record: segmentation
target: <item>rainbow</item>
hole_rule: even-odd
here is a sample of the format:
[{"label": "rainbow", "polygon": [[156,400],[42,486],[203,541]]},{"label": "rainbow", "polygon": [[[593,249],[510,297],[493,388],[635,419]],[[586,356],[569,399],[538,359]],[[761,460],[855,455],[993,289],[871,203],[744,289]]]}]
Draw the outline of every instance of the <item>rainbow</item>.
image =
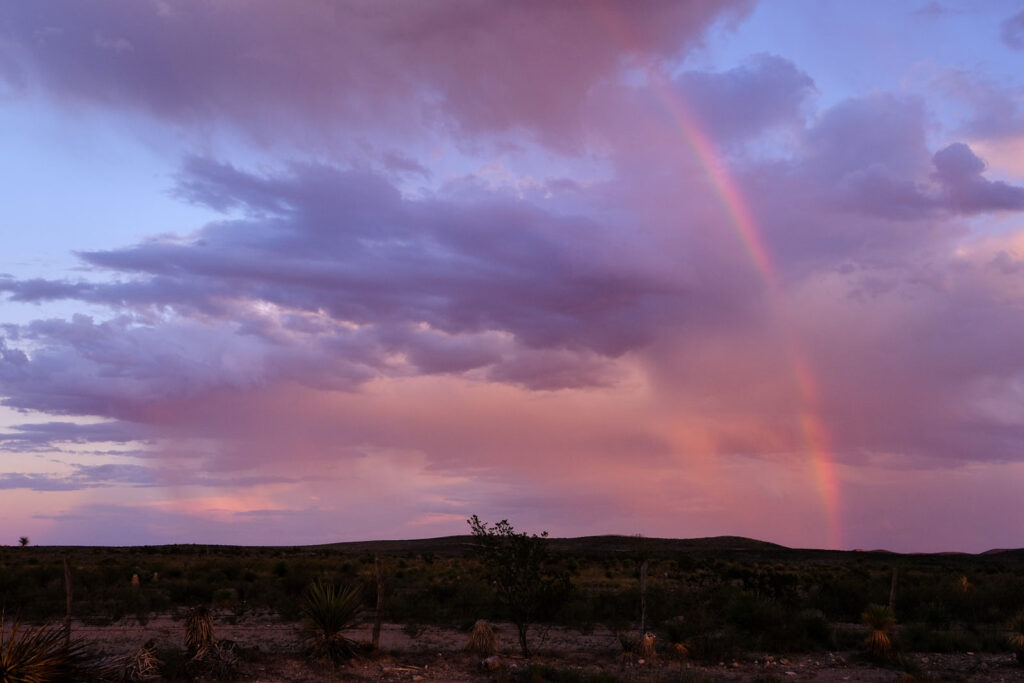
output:
[{"label": "rainbow", "polygon": [[[660,73],[649,70],[648,79],[666,108],[682,137],[705,171],[709,180],[748,256],[765,285],[776,312],[781,312],[785,305],[777,272],[749,205],[733,178],[728,172],[713,142],[689,110],[677,92]],[[817,384],[806,356],[792,332],[786,328],[784,339],[802,410],[798,418],[800,430],[811,454],[811,466],[825,513],[829,548],[838,549],[842,544],[840,519],[841,501],[838,480],[827,426],[820,416],[820,400]]]},{"label": "rainbow", "polygon": [[[778,274],[749,204],[723,162],[722,157],[713,141],[687,106],[678,91],[656,66],[646,69],[647,80],[670,116],[684,143],[690,148],[707,175],[708,179],[747,255],[765,285],[773,310],[780,319],[785,320],[785,301]],[[821,416],[819,391],[810,364],[795,335],[786,326],[783,336],[796,391],[801,407],[797,420],[799,429],[811,455],[811,468],[826,519],[827,545],[835,550],[842,547],[840,489],[828,429]],[[633,36],[628,24],[616,15],[615,11],[600,2],[588,4],[597,23],[622,47],[632,52],[641,44]]]}]

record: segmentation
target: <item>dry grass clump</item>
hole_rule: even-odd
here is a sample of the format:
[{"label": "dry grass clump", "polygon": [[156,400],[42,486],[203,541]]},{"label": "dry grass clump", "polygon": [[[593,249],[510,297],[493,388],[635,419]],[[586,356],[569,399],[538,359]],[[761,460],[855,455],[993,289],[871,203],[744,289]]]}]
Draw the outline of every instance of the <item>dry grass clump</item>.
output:
[{"label": "dry grass clump", "polygon": [[493,629],[489,622],[485,620],[479,620],[475,622],[470,635],[469,641],[466,647],[466,651],[486,656],[494,655],[497,651],[497,640]]},{"label": "dry grass clump", "polygon": [[133,653],[127,656],[124,662],[121,680],[126,682],[137,683],[158,678],[160,677],[159,667],[161,663],[155,652],[155,643],[151,640],[141,646]]},{"label": "dry grass clump", "polygon": [[94,667],[95,679],[103,682],[130,683],[141,683],[160,678],[159,668],[162,662],[156,657],[154,641],[150,640],[132,653],[105,658]]}]

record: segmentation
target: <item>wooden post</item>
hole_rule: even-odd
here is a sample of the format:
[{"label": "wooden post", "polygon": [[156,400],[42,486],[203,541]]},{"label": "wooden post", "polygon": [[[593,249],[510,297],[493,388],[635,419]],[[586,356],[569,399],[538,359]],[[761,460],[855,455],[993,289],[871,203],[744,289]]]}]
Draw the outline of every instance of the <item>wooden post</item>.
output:
[{"label": "wooden post", "polygon": [[65,647],[70,646],[71,623],[72,611],[72,587],[70,566],[66,555],[63,559],[64,575],[66,598],[66,613],[64,625],[65,637]]},{"label": "wooden post", "polygon": [[641,605],[640,638],[643,639],[646,633],[646,588],[647,580],[648,560],[644,559],[640,567],[640,583]]},{"label": "wooden post", "polygon": [[379,648],[380,635],[382,618],[384,597],[383,575],[382,568],[379,556],[374,556],[377,591],[377,597],[374,624],[372,634],[372,646],[375,651]]},{"label": "wooden post", "polygon": [[895,565],[893,568],[889,598],[889,602],[888,606],[890,611],[895,615],[895,601],[897,582],[897,577],[898,569]]}]

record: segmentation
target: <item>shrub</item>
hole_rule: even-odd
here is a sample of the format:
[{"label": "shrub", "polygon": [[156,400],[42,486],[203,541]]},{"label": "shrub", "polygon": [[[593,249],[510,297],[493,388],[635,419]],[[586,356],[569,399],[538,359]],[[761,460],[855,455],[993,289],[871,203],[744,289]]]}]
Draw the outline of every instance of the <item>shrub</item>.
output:
[{"label": "shrub", "polygon": [[546,543],[547,531],[539,535],[516,532],[506,519],[490,527],[474,514],[467,522],[471,528],[475,543],[475,549],[508,612],[510,619],[517,627],[519,642],[523,656],[530,657],[527,636],[528,627],[537,619],[551,616],[568,597],[571,587],[570,574],[563,568],[557,567],[550,557]]}]

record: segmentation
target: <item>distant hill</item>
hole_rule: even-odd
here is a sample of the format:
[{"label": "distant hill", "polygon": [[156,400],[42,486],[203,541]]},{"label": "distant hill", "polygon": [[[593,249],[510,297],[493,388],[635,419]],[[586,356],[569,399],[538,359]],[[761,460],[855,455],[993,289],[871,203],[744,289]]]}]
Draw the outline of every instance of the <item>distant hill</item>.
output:
[{"label": "distant hill", "polygon": [[[791,547],[739,536],[721,536],[686,539],[676,539],[618,535],[601,535],[571,538],[550,538],[546,540],[554,552],[583,557],[597,558],[634,556],[641,553],[650,557],[670,557],[681,554],[705,558],[721,557],[742,560],[784,560],[846,563],[856,556],[871,556],[877,559],[907,557],[933,562],[939,562],[960,557],[970,561],[993,556],[1009,561],[1024,562],[1024,548],[1010,549],[993,549],[976,554],[956,552],[902,553],[882,549],[870,550],[829,550]],[[159,546],[125,546],[104,548],[114,552],[166,552],[191,554],[213,552],[239,552],[258,553],[262,551],[317,552],[330,551],[351,555],[380,555],[389,556],[430,554],[451,557],[467,554],[473,548],[473,538],[469,534],[423,539],[356,541],[302,546],[236,546],[217,544],[175,544]],[[34,549],[52,552],[88,548],[88,546],[33,546]]]},{"label": "distant hill", "polygon": [[[683,552],[747,552],[772,553],[790,551],[785,546],[742,537],[726,536],[691,539],[670,539],[615,535],[604,535],[573,538],[548,538],[551,549],[555,552],[584,556],[610,556],[636,553],[642,551],[653,556],[659,556]],[[410,553],[414,554],[431,553],[448,556],[464,554],[473,547],[472,536],[464,535],[426,539],[342,542],[312,547],[336,550],[349,553],[372,553],[390,555]]]},{"label": "distant hill", "polygon": [[990,549],[980,554],[983,555],[999,555],[1006,558],[1019,559],[1024,559],[1024,549],[1017,548],[1015,549]]}]

